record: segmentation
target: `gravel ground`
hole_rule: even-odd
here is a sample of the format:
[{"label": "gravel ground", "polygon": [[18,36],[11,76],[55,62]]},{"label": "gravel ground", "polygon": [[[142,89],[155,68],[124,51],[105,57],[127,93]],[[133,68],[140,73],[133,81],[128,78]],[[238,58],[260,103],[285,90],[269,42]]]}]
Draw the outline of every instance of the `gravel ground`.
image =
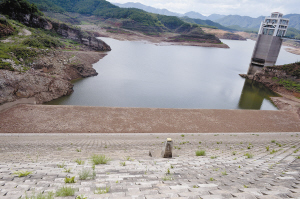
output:
[{"label": "gravel ground", "polygon": [[179,133],[184,132],[188,133],[207,132],[300,132],[300,122],[299,117],[296,112],[282,110],[278,111],[234,110],[192,109],[169,109],[147,108],[117,108],[95,107],[69,106],[31,105],[18,105],[4,111],[0,112],[0,132],[5,133],[102,133]]},{"label": "gravel ground", "polygon": [[[51,192],[56,193],[61,188],[65,186],[75,189],[74,196],[60,198],[74,199],[78,194],[88,198],[172,198],[255,198],[300,198],[300,150],[300,133],[216,133],[179,134],[159,133],[153,134],[149,133],[123,134],[114,133],[90,134],[5,134],[0,134],[0,198],[9,199],[30,197],[42,193],[47,196]],[[161,149],[163,143],[169,136],[174,142],[173,154],[177,155],[169,159],[148,157],[149,150]],[[109,163],[97,165],[93,168],[91,158],[93,154],[104,155],[110,158]],[[18,177],[14,172],[21,171],[33,172],[25,177]],[[80,179],[81,171],[91,171],[86,180]],[[205,150],[205,156],[195,156],[196,150]],[[75,176],[75,183],[65,183],[66,177],[70,178]],[[107,187],[108,193],[99,194],[100,190],[106,190]],[[74,160],[81,160],[85,162],[80,165]]]}]

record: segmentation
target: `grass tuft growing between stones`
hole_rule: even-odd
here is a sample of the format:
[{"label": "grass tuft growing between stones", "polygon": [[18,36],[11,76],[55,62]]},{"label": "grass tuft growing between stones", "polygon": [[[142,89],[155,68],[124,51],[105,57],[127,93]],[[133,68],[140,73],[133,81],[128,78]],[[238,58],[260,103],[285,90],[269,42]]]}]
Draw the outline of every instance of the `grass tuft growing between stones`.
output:
[{"label": "grass tuft growing between stones", "polygon": [[110,188],[108,187],[104,188],[106,189],[101,188],[97,188],[95,191],[95,194],[104,194],[109,192],[110,190]]},{"label": "grass tuft growing between stones", "polygon": [[205,156],[206,154],[205,150],[198,150],[194,153],[196,153],[196,156]]},{"label": "grass tuft growing between stones", "polygon": [[28,196],[26,192],[25,197],[25,199],[54,199],[54,194],[53,192],[49,192],[46,194],[47,193],[42,194],[44,193],[38,193],[36,196],[35,194],[34,192],[31,196]]},{"label": "grass tuft growing between stones", "polygon": [[61,164],[57,164],[58,168],[64,168],[65,167],[65,163],[64,162]]},{"label": "grass tuft growing between stones", "polygon": [[74,196],[75,193],[75,189],[74,189],[70,187],[63,187],[57,190],[55,196],[58,197]]},{"label": "grass tuft growing between stones", "polygon": [[271,154],[273,154],[279,151],[274,149],[269,153]]},{"label": "grass tuft growing between stones", "polygon": [[71,173],[71,169],[69,168],[64,168],[64,172],[69,173]]},{"label": "grass tuft growing between stones", "polygon": [[221,171],[222,175],[228,175],[225,169],[222,173]]},{"label": "grass tuft growing between stones", "polygon": [[31,171],[16,171],[12,174],[19,176],[17,177],[22,177],[29,176],[27,175],[34,173]]},{"label": "grass tuft growing between stones", "polygon": [[161,179],[164,181],[173,181],[174,179],[172,175],[166,175]]},{"label": "grass tuft growing between stones", "polygon": [[107,164],[110,160],[110,158],[109,158],[104,155],[99,155],[93,154],[91,158],[94,165],[105,164]]},{"label": "grass tuft growing between stones", "polygon": [[83,195],[79,195],[75,198],[78,199],[87,199],[89,198]]},{"label": "grass tuft growing between stones", "polygon": [[85,162],[84,161],[80,159],[76,159],[75,162],[79,165],[83,165]]},{"label": "grass tuft growing between stones", "polygon": [[70,178],[66,177],[65,179],[65,183],[76,183],[75,178],[75,176],[74,176]]},{"label": "grass tuft growing between stones", "polygon": [[250,159],[251,158],[253,158],[253,155],[251,153],[247,153],[243,155]]}]

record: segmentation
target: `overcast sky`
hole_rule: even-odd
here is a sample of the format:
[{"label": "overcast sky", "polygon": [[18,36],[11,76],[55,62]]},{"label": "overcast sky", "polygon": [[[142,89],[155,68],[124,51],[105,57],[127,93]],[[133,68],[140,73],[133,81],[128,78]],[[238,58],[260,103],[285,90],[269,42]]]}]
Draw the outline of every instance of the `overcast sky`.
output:
[{"label": "overcast sky", "polygon": [[148,6],[151,6],[157,8],[164,8],[174,12],[181,13],[185,13],[191,11],[195,11],[200,13],[204,15],[217,14],[223,14],[227,15],[231,14],[235,14],[254,17],[270,15],[270,13],[275,11],[280,12],[284,14],[300,13],[300,0],[107,0],[113,3],[117,3],[138,2]]}]

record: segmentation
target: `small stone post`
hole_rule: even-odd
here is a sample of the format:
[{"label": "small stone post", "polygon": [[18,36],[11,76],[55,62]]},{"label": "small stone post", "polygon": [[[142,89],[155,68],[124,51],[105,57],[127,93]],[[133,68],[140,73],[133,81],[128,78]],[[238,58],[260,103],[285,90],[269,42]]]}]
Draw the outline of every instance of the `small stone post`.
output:
[{"label": "small stone post", "polygon": [[171,138],[167,138],[167,140],[164,145],[164,149],[163,147],[162,153],[161,153],[163,158],[172,158],[172,156],[173,142]]}]

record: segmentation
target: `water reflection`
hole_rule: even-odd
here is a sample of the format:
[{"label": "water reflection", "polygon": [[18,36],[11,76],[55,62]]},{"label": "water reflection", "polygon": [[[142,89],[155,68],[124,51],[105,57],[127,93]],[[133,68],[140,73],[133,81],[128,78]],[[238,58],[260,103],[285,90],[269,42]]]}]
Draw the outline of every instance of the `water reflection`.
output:
[{"label": "water reflection", "polygon": [[270,96],[280,96],[268,88],[267,88],[262,84],[258,82],[249,79],[245,79],[245,80],[242,92],[239,100],[238,107],[241,109],[253,109],[260,110],[264,100],[265,99],[271,102],[272,103]]}]

